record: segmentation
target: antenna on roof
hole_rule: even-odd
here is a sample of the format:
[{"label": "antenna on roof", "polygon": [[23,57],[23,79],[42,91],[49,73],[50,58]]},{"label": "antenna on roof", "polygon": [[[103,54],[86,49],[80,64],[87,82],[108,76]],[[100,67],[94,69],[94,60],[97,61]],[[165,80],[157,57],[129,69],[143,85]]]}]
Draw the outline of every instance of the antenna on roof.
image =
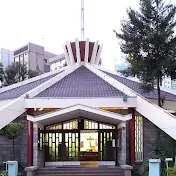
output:
[{"label": "antenna on roof", "polygon": [[85,40],[84,36],[85,38],[84,34],[85,32],[84,25],[84,0],[81,0],[81,40],[84,41]]}]

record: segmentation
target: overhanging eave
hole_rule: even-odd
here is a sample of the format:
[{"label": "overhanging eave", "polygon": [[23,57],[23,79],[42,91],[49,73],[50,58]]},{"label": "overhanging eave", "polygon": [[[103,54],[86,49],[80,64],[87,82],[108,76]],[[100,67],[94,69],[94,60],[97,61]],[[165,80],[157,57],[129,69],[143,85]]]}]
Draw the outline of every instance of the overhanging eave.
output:
[{"label": "overhanging eave", "polygon": [[73,105],[80,104],[86,106],[98,108],[101,107],[124,107],[122,108],[134,107],[134,109],[137,105],[136,97],[128,97],[126,102],[122,99],[124,98],[122,97],[118,98],[64,98],[60,99],[54,98],[56,99],[50,98],[40,98],[26,99],[25,102],[25,108],[66,108],[70,106],[75,106]]},{"label": "overhanging eave", "polygon": [[46,125],[52,124],[68,120],[79,117],[82,117],[97,121],[102,121],[100,122],[108,123],[116,125],[120,123],[131,119],[132,118],[131,114],[125,115],[123,115],[111,112],[93,108],[81,105],[76,105],[71,107],[70,107],[60,110],[33,117],[33,116],[28,115],[27,118],[29,121],[36,122],[40,123],[40,124],[45,126]]}]

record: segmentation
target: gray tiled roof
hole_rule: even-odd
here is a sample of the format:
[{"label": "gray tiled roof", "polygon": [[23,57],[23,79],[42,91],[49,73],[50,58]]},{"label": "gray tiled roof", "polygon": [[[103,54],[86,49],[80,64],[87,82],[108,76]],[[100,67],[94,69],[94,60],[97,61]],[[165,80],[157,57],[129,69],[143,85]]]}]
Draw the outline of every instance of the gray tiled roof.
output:
[{"label": "gray tiled roof", "polygon": [[20,86],[16,88],[14,88],[10,90],[0,93],[0,100],[12,99],[17,98],[27,92],[31,90],[36,87],[45,82],[51,78],[57,75],[55,74],[50,76],[49,76],[35,81],[27,84],[25,85]]},{"label": "gray tiled roof", "polygon": [[37,98],[41,97],[54,98],[68,98],[72,97],[73,98],[92,97],[122,97],[124,94],[99,77],[89,70],[83,66],[82,66],[64,78],[53,85],[36,96]]},{"label": "gray tiled roof", "polygon": [[[157,89],[155,89],[152,91],[148,93],[144,93],[144,92],[141,88],[141,86],[142,84],[128,79],[123,77],[121,77],[117,75],[116,75],[103,71],[103,72],[120,82],[127,86],[131,89],[143,96],[150,99],[158,99],[157,93]],[[167,92],[161,91],[161,96],[165,97],[165,100],[172,101],[176,101],[176,95],[172,94]]]}]

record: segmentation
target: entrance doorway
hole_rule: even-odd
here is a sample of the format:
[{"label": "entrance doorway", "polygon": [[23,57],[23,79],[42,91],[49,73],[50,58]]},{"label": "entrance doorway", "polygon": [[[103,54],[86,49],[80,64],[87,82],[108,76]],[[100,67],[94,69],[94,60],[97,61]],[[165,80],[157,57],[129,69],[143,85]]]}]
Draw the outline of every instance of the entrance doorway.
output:
[{"label": "entrance doorway", "polygon": [[80,161],[98,161],[98,131],[92,130],[82,130],[84,131],[80,131]]},{"label": "entrance doorway", "polygon": [[116,156],[114,147],[113,142],[117,140],[116,129],[114,125],[106,124],[99,122],[92,121],[87,119],[77,119],[68,121],[46,126],[44,130],[40,130],[39,145],[39,149],[43,151],[44,157],[45,162],[57,162],[68,161],[77,162],[81,161],[92,162],[111,161],[115,161],[115,156]]}]

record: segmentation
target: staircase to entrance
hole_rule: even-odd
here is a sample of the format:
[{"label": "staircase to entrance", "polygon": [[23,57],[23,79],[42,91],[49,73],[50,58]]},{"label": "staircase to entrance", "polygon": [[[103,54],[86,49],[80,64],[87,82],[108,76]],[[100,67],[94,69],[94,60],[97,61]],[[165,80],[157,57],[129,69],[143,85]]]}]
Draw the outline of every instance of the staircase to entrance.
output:
[{"label": "staircase to entrance", "polygon": [[124,172],[121,167],[109,166],[90,167],[76,166],[72,167],[68,167],[64,166],[66,167],[49,167],[39,168],[37,171],[36,176],[124,176]]}]

